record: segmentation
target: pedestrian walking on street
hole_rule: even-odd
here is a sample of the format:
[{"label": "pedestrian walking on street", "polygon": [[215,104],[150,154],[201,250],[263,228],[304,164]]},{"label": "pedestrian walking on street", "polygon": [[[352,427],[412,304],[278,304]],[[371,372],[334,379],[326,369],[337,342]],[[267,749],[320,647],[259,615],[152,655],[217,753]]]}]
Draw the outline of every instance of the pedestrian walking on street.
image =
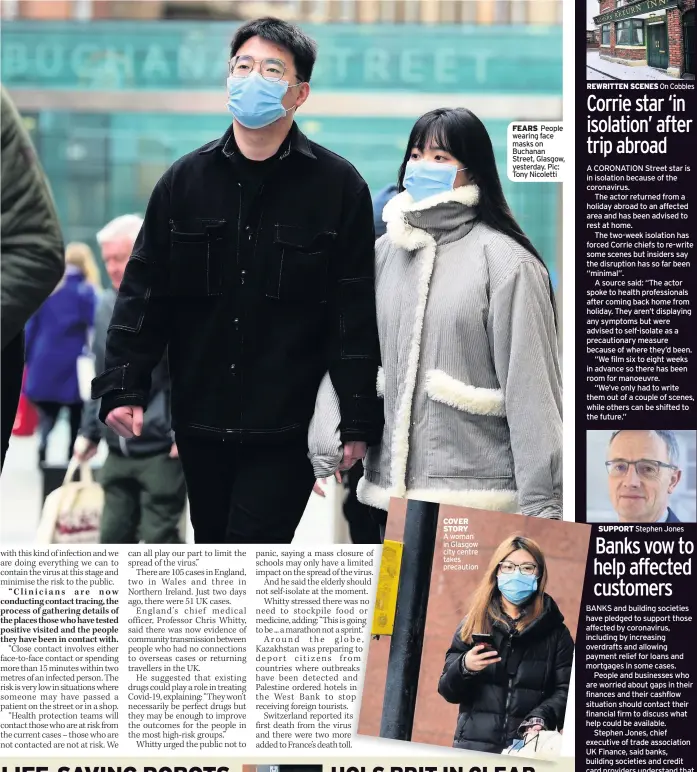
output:
[{"label": "pedestrian walking on street", "polygon": [[396,184],[392,183],[380,189],[375,196],[373,200],[373,214],[376,239],[382,236],[386,233],[386,225],[382,217],[382,214],[387,203],[399,192],[399,188]]},{"label": "pedestrian walking on street", "polygon": [[24,364],[24,328],[27,322],[53,290],[63,276],[64,264],[63,243],[60,226],[49,186],[21,118],[4,87],[0,87],[1,171],[2,184],[0,222],[1,268],[1,312],[2,382],[0,412],[0,429],[1,467],[4,463],[19,400]]},{"label": "pedestrian walking on street", "polygon": [[[342,474],[339,478],[344,487],[343,506],[343,514],[348,524],[352,544],[377,544],[383,542],[385,520],[384,513],[380,510],[362,503],[357,496],[357,487],[364,473],[363,461],[359,460],[352,468]],[[373,216],[376,239],[383,235],[386,231],[386,227],[382,217],[382,213],[387,202],[399,192],[398,186],[392,183],[380,189],[373,199]],[[314,488],[315,493],[325,496],[319,479]],[[320,415],[318,421],[327,420]]]},{"label": "pedestrian walking on street", "polygon": [[385,400],[385,426],[382,446],[371,448],[364,463],[365,473],[357,488],[360,501],[386,512],[392,496],[560,519],[562,511],[562,440],[561,385],[554,303],[549,275],[542,259],[514,219],[503,194],[490,137],[480,120],[467,109],[439,109],[422,116],[413,127],[399,174],[400,193],[387,203],[383,214],[388,230],[376,245],[376,287],[378,323],[384,368],[380,381]]},{"label": "pedestrian walking on street", "polygon": [[227,85],[232,124],[222,137],[179,159],[156,184],[119,293],[107,343],[106,370],[94,381],[93,396],[102,398],[101,418],[125,438],[139,435],[151,371],[169,345],[173,422],[186,478],[195,538],[198,543],[290,543],[313,488],[314,474],[308,455],[308,429],[321,379],[328,370],[340,400],[344,467],[351,467],[381,435],[384,413],[374,385],[380,359],[374,300],[374,233],[368,186],[349,162],[311,141],[299,129],[293,118],[308,98],[317,45],[298,28],[281,20],[266,18],[243,24],[232,39]]},{"label": "pedestrian walking on street", "polygon": [[[162,357],[154,369],[148,384],[144,420],[135,435],[127,439],[102,425],[98,419],[99,403],[93,400],[85,404],[80,435],[75,443],[75,454],[79,461],[87,461],[95,455],[102,437],[106,439],[108,454],[100,473],[99,481],[104,489],[105,500],[101,523],[101,542],[106,543],[180,543],[179,526],[186,503],[185,481],[171,427],[170,404],[171,389],[166,358]],[[92,348],[97,373],[103,371],[109,327],[118,291],[137,236],[144,220],[138,215],[124,215],[110,222],[97,235],[104,263],[113,286],[102,294],[97,310]]]},{"label": "pedestrian walking on street", "polygon": [[27,324],[25,332],[27,372],[24,393],[36,407],[39,415],[39,464],[45,463],[47,442],[62,408],[68,408],[70,419],[70,442],[66,450],[69,461],[80,425],[83,406],[78,383],[77,360],[89,344],[89,333],[93,326],[97,294],[100,283],[98,270],[91,250],[86,244],[74,242],[67,245],[65,258],[66,268],[63,280]]}]

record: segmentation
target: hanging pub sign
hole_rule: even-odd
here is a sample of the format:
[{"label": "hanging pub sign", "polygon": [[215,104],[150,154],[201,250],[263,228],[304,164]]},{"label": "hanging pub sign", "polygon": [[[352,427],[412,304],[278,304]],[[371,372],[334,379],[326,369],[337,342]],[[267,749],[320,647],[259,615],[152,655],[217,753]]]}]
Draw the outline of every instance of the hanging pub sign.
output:
[{"label": "hanging pub sign", "polygon": [[680,0],[640,0],[640,2],[631,3],[593,18],[596,25],[617,21],[653,12],[679,7],[681,4]]}]

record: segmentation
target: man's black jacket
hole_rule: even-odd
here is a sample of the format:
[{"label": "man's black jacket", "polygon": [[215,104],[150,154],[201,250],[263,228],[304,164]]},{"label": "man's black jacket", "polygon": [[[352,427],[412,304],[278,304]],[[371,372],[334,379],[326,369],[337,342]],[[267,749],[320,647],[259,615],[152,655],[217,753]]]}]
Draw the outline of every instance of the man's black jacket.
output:
[{"label": "man's black jacket", "polygon": [[341,439],[379,442],[384,419],[382,404],[375,391],[380,357],[374,297],[374,234],[371,198],[366,183],[347,161],[309,140],[294,125],[272,170],[250,203],[241,201],[246,191],[235,160],[237,151],[231,126],[223,137],[179,159],[163,176],[154,189],[119,292],[107,339],[105,370],[93,383],[93,398],[102,398],[100,419],[119,405],[146,406],[152,370],[168,345],[172,390],[172,423],[176,432],[263,442],[286,442],[305,439],[321,378],[328,369],[341,403]]}]

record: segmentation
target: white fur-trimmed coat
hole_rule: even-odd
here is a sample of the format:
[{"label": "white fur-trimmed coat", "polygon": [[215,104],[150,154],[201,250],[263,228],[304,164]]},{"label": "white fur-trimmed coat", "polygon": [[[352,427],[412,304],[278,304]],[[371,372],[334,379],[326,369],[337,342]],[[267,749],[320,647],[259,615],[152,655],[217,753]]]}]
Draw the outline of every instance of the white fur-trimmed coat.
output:
[{"label": "white fur-trimmed coat", "polygon": [[407,191],[397,195],[383,210],[388,232],[376,244],[376,288],[378,321],[383,367],[378,379],[378,390],[384,397],[386,422],[381,446],[370,448],[357,494],[362,502],[387,510],[391,495],[552,518],[562,517],[562,442],[561,381],[554,316],[547,273],[540,261],[511,239],[477,220],[478,189],[471,185],[415,203]]}]

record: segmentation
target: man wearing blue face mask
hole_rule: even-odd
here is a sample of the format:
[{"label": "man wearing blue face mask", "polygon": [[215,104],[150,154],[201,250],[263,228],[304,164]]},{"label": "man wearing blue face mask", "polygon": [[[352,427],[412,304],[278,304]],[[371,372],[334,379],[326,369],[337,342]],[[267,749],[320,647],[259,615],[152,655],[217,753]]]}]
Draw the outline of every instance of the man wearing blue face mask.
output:
[{"label": "man wearing blue face mask", "polygon": [[344,449],[342,468],[350,468],[382,434],[383,409],[375,391],[380,358],[374,300],[374,234],[370,193],[365,182],[348,162],[304,137],[294,122],[295,113],[308,100],[316,44],[294,25],[267,17],[240,26],[231,44],[226,103],[234,121],[223,136],[177,161],[156,185],[117,299],[107,342],[105,371],[93,383],[93,397],[102,399],[101,418],[122,437],[139,436],[151,371],[168,345],[172,387],[172,422],[187,483],[194,532],[197,543],[290,543],[312,489],[314,476],[308,455],[307,433],[321,379],[328,369],[341,406],[340,434]]}]

